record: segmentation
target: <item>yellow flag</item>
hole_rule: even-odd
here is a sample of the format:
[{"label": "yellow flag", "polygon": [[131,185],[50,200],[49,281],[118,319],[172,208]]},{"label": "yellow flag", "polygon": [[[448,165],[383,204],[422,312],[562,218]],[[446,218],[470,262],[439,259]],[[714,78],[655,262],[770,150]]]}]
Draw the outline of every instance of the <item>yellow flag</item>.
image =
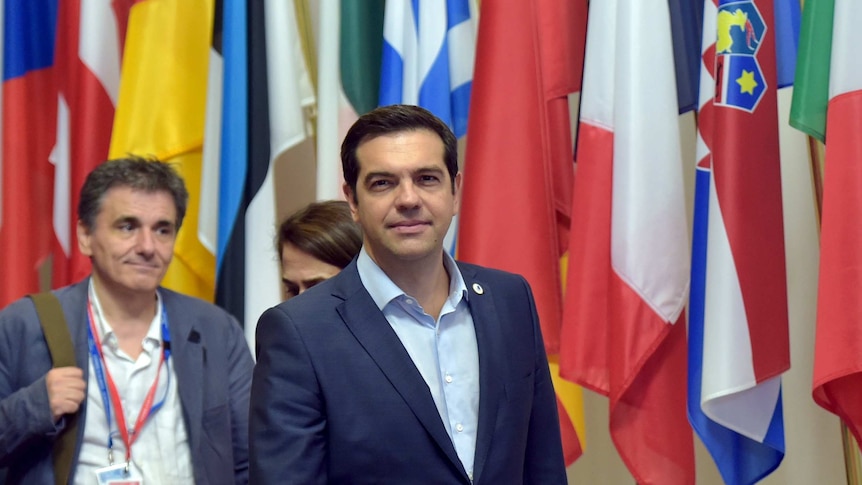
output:
[{"label": "yellow flag", "polygon": [[109,156],[115,158],[130,155],[153,156],[173,164],[184,179],[190,195],[187,213],[177,238],[173,259],[163,283],[167,288],[211,301],[214,297],[215,273],[215,256],[199,241],[198,232],[201,194],[202,148],[204,132],[208,59],[211,41],[214,5],[212,0],[144,0],[136,3],[131,9],[124,52],[120,86]]}]

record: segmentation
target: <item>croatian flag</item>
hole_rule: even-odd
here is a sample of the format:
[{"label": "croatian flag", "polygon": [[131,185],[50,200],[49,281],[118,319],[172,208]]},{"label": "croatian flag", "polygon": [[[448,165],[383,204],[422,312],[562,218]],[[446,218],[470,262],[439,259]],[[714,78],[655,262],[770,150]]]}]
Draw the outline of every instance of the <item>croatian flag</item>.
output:
[{"label": "croatian flag", "polygon": [[379,105],[410,104],[422,106],[447,123],[458,138],[466,134],[469,101],[472,82],[475,51],[475,23],[471,13],[469,0],[447,0],[442,4],[437,0],[386,2],[384,25],[384,39],[381,72]]},{"label": "croatian flag", "polygon": [[776,91],[777,86],[773,0],[737,1],[709,0],[705,1],[697,156],[698,160],[692,262],[689,338],[689,383],[688,410],[690,422],[713,457],[726,484],[753,483],[768,475],[780,464],[785,452],[782,411],[780,375],[789,368],[788,317]]}]

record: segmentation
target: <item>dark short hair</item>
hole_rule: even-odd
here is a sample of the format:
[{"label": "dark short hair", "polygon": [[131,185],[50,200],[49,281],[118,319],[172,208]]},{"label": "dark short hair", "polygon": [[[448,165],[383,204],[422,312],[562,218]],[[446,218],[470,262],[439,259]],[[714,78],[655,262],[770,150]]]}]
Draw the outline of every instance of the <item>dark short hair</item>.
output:
[{"label": "dark short hair", "polygon": [[150,193],[163,191],[169,193],[174,201],[177,215],[176,226],[177,231],[181,226],[187,209],[189,195],[182,178],[171,165],[155,158],[146,158],[132,155],[127,157],[105,161],[89,173],[81,189],[78,207],[78,220],[88,229],[92,228],[99,213],[104,195],[113,187],[125,187]]},{"label": "dark short hair", "polygon": [[347,266],[360,250],[362,243],[362,234],[359,225],[353,220],[348,203],[344,201],[333,200],[312,203],[289,216],[280,224],[276,239],[276,247],[280,261],[283,244],[289,243],[319,260],[342,269]]},{"label": "dark short hair", "polygon": [[341,148],[341,157],[344,180],[352,190],[355,198],[357,181],[360,169],[357,151],[361,144],[380,136],[409,131],[427,130],[438,135],[444,145],[444,162],[450,175],[453,193],[455,186],[455,178],[458,172],[457,151],[457,139],[449,127],[441,120],[429,111],[419,106],[398,104],[377,108],[361,116],[351,127],[346,135]]}]

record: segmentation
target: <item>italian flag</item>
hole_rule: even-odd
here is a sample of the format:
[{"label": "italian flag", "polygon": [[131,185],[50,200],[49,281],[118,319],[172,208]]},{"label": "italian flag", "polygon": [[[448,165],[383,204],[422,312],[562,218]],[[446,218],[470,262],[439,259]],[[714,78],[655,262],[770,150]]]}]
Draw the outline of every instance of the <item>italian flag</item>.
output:
[{"label": "italian flag", "polygon": [[824,142],[826,150],[821,227],[821,246],[813,388],[813,397],[818,404],[841,418],[858,440],[862,442],[862,299],[857,295],[862,282],[862,135],[862,65],[859,61],[858,46],[862,45],[862,3],[857,0],[808,0],[805,4],[798,63],[790,121],[791,125]]}]

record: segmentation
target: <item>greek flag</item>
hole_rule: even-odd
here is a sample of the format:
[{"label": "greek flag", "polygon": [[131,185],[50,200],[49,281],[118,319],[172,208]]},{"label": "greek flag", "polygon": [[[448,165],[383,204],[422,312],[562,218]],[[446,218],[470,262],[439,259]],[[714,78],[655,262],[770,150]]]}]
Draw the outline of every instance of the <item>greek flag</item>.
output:
[{"label": "greek flag", "polygon": [[426,108],[448,124],[457,137],[466,135],[469,100],[472,83],[475,52],[475,16],[471,15],[470,0],[444,0],[442,9],[440,0],[386,1],[384,25],[384,40],[382,60],[379,105],[402,104],[413,104]]}]

